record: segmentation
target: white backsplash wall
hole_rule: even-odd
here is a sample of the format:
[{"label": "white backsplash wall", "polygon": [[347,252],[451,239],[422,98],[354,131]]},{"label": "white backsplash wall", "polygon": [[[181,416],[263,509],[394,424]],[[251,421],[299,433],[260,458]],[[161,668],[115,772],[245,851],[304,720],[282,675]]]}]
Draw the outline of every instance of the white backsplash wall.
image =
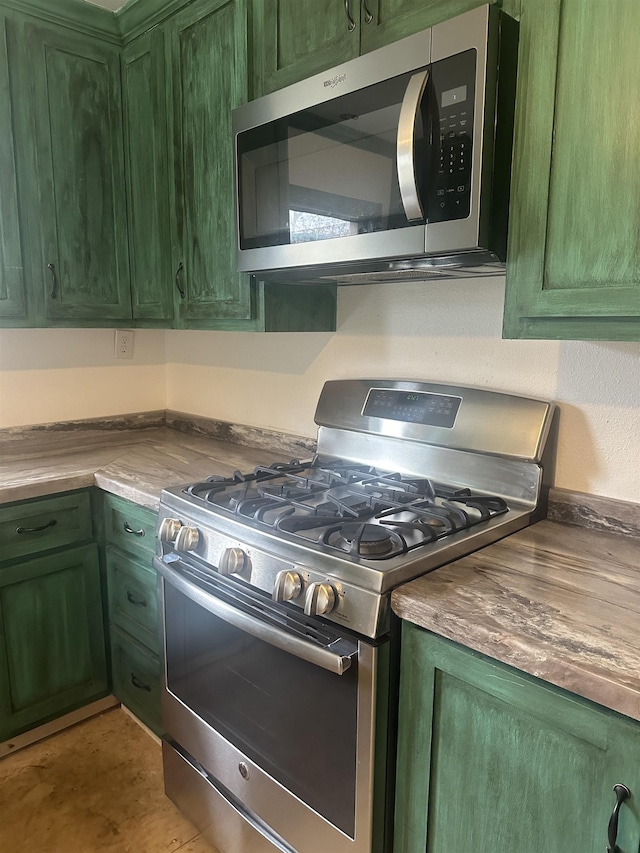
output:
[{"label": "white backsplash wall", "polygon": [[452,381],[556,400],[561,409],[556,486],[633,501],[640,501],[640,343],[509,341],[500,339],[504,278],[460,282],[418,283],[339,288],[337,333],[249,335],[251,334],[171,331],[166,333],[167,408],[314,437],[313,411],[325,379],[364,377]]},{"label": "white backsplash wall", "polygon": [[265,334],[135,330],[133,360],[114,360],[114,330],[0,330],[0,428],[169,408],[222,420],[315,437],[314,410],[324,380],[342,377],[380,377],[459,382],[557,400],[561,409],[556,484],[561,487],[640,502],[640,343],[505,341],[500,338],[504,279],[481,279],[459,283],[381,285],[339,288],[338,332],[305,334]]},{"label": "white backsplash wall", "polygon": [[156,330],[136,330],[134,336],[132,360],[115,360],[114,330],[96,329],[0,329],[0,428],[157,410],[166,409],[165,332]]}]

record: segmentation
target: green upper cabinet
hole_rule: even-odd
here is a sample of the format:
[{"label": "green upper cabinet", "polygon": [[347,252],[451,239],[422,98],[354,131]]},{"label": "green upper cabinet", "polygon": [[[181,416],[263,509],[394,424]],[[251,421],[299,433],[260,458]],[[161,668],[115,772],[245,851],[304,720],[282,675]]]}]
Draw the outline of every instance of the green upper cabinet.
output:
[{"label": "green upper cabinet", "polygon": [[171,275],[171,259],[168,142],[165,61],[165,33],[157,27],[138,38],[124,49],[122,63],[124,114],[125,154],[127,166],[127,190],[132,303],[133,318],[143,320],[171,320],[173,316],[173,295]]},{"label": "green upper cabinet", "polygon": [[499,850],[511,853],[603,853],[607,847],[607,827],[615,802],[613,786],[621,782],[629,788],[633,798],[620,809],[617,853],[638,853],[640,846],[640,815],[637,804],[640,793],[640,724],[433,635],[413,625],[403,625],[396,812],[394,853],[492,853]]},{"label": "green upper cabinet", "polygon": [[638,165],[640,134],[638,35],[640,31],[640,4],[634,0],[527,0],[522,6],[515,145],[504,329],[504,337],[574,339],[640,340],[640,172]]},{"label": "green upper cabinet", "polygon": [[165,29],[171,60],[170,84],[172,111],[170,116],[173,159],[172,203],[174,246],[174,270],[178,324],[204,326],[210,322],[252,318],[251,290],[248,277],[238,274],[235,268],[235,241],[233,151],[231,109],[246,98],[246,0],[196,0],[168,20]]},{"label": "green upper cabinet", "polygon": [[285,86],[411,34],[482,4],[483,0],[346,0],[253,0],[252,45],[253,64],[252,96],[257,97]]},{"label": "green upper cabinet", "polygon": [[359,0],[352,0],[350,13],[354,26],[350,22],[344,0],[254,0],[252,7],[253,20],[252,27],[253,84],[252,95],[257,97],[285,86],[359,55],[360,47],[360,17]]},{"label": "green upper cabinet", "polygon": [[[492,3],[497,0],[362,0],[361,39],[361,53],[375,49],[482,5],[487,2]],[[508,0],[508,5],[513,5],[513,0]]]},{"label": "green upper cabinet", "polygon": [[15,150],[13,133],[12,106],[10,94],[5,16],[0,9],[0,114],[4,118],[0,123],[0,317],[4,325],[25,325],[28,318],[28,308],[24,282],[21,236],[19,230]]},{"label": "green upper cabinet", "polygon": [[40,236],[38,251],[34,252],[32,273],[34,282],[42,282],[44,317],[48,320],[101,322],[131,317],[124,170],[119,47],[70,30],[28,20],[22,27],[17,47],[18,55],[11,58],[21,70],[21,90],[31,104],[31,120],[23,144],[32,148],[34,171],[31,187],[35,208],[32,212],[33,233]]}]

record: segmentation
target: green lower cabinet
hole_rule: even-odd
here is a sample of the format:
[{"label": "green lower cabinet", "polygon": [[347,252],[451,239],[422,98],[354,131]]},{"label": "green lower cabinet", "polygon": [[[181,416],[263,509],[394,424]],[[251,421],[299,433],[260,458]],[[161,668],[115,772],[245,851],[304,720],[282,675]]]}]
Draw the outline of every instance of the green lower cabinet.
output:
[{"label": "green lower cabinet", "polygon": [[161,665],[158,656],[132,637],[112,625],[111,632],[111,644],[113,691],[116,698],[154,732],[158,734],[162,732],[160,709],[161,681]]},{"label": "green lower cabinet", "polygon": [[0,740],[5,740],[108,694],[108,686],[100,572],[97,545],[91,544],[51,553],[16,564],[0,566]]},{"label": "green lower cabinet", "polygon": [[110,629],[113,692],[117,699],[154,732],[160,733],[161,646],[158,608],[157,575],[152,565],[155,542],[156,513],[112,494],[104,494],[104,520],[106,543],[105,555],[108,596],[108,617]]},{"label": "green lower cabinet", "polygon": [[157,583],[156,572],[152,567],[112,548],[107,548],[106,555],[110,623],[118,627],[146,646],[151,651],[157,654],[160,648],[158,628]]},{"label": "green lower cabinet", "polygon": [[394,853],[493,853],[498,850],[510,853],[603,853],[607,847],[607,828],[615,802],[613,786],[621,782],[631,790],[632,798],[621,806],[616,853],[639,853],[640,841],[640,724],[405,623],[403,633],[396,812]]}]

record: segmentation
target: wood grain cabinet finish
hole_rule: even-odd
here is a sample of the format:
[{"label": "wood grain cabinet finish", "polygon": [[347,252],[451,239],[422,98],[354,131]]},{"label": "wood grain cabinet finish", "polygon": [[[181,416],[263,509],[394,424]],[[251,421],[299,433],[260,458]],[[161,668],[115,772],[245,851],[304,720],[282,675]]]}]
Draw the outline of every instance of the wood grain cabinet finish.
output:
[{"label": "wood grain cabinet finish", "polygon": [[13,116],[11,100],[7,42],[6,17],[0,8],[0,115],[2,119],[0,123],[0,319],[3,325],[27,325],[29,317],[29,308],[24,281],[21,234],[20,230],[16,176],[17,171]]},{"label": "wood grain cabinet finish", "polygon": [[111,670],[114,695],[146,725],[154,731],[160,733],[160,698],[161,676],[157,576],[152,564],[155,547],[156,513],[113,495],[104,494],[104,519],[109,612],[109,630],[111,645]]},{"label": "wood grain cabinet finish", "polygon": [[409,623],[403,623],[395,853],[450,853],[456,851],[535,853],[545,850],[567,853],[602,853],[607,847],[607,827],[615,802],[613,786],[621,782],[631,790],[632,798],[620,808],[617,853],[637,853],[640,843],[640,814],[637,803],[640,792],[640,724],[433,635]]},{"label": "wood grain cabinet finish", "polygon": [[344,0],[253,0],[252,54],[253,60],[252,97],[258,97],[342,63],[480,5],[487,0],[351,0],[345,5]]},{"label": "wood grain cabinet finish", "polygon": [[32,123],[23,144],[33,148],[39,250],[33,271],[35,281],[41,281],[45,320],[73,322],[81,320],[97,323],[131,317],[124,168],[119,46],[68,30],[28,19],[19,24],[17,54],[10,59],[22,68],[23,94],[28,93]]},{"label": "wood grain cabinet finish", "polygon": [[166,91],[165,32],[157,27],[124,48],[122,59],[125,149],[127,168],[127,189],[132,305],[133,318],[139,320],[164,320],[163,325],[171,325],[173,317],[173,290],[170,224],[169,145]]},{"label": "wood grain cabinet finish", "polygon": [[63,494],[0,507],[0,563],[20,558],[55,548],[59,548],[92,538],[92,522],[90,500],[87,492],[82,491]]},{"label": "wood grain cabinet finish", "polygon": [[161,734],[161,666],[159,658],[146,647],[113,625],[110,632],[111,642],[113,687],[115,696],[146,725],[157,734]]},{"label": "wood grain cabinet finish", "polygon": [[137,558],[150,564],[155,550],[155,536],[156,514],[150,510],[114,495],[104,493],[104,513],[105,535],[107,543],[113,545]]},{"label": "wood grain cabinet finish", "polygon": [[233,142],[231,126],[231,109],[246,99],[246,0],[195,0],[171,18],[165,29],[171,60],[172,113],[170,118],[173,159],[172,201],[175,269],[179,326],[194,321],[201,327],[208,320],[252,319],[251,293],[248,278],[237,273],[235,267],[235,230],[233,160]]},{"label": "wood grain cabinet finish", "polygon": [[0,741],[9,738],[106,695],[108,691],[100,575],[97,544],[88,544],[10,564],[0,564]]},{"label": "wood grain cabinet finish", "polygon": [[575,339],[640,340],[640,171],[637,164],[640,147],[640,64],[638,60],[638,35],[640,31],[640,3],[623,0],[523,0],[522,9],[514,160],[504,326],[504,337]]}]

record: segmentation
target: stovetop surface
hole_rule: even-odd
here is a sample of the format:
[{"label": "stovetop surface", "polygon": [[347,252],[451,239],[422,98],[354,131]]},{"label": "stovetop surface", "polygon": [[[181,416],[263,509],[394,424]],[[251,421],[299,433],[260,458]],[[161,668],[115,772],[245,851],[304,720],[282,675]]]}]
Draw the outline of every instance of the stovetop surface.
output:
[{"label": "stovetop surface", "polygon": [[280,463],[257,467],[250,473],[237,472],[230,478],[213,476],[184,488],[183,493],[197,505],[221,516],[232,516],[239,522],[257,529],[264,529],[298,543],[356,560],[381,561],[397,558],[508,513],[509,507],[503,498],[371,466],[340,460],[322,460],[317,457],[313,461]]}]

